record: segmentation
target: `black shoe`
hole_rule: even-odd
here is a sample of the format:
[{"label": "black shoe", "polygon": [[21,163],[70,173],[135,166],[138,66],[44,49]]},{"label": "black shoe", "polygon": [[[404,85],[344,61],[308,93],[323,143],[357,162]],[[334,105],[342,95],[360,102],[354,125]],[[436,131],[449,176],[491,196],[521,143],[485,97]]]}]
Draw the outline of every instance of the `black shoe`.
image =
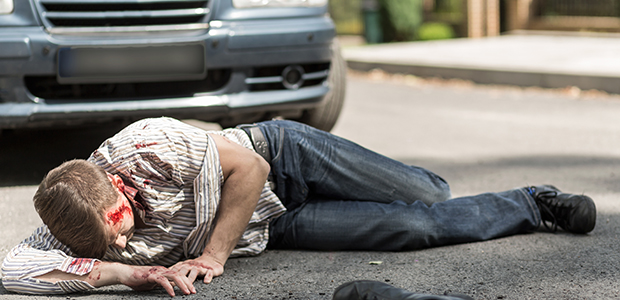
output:
[{"label": "black shoe", "polygon": [[[596,219],[596,208],[592,199],[588,196],[563,193],[555,187],[550,185],[544,185],[526,188],[536,201],[545,227],[554,232],[556,231],[558,226],[569,232],[584,234],[594,230]],[[552,223],[551,229],[547,224],[547,221]]]},{"label": "black shoe", "polygon": [[382,282],[365,280],[361,280],[357,281],[354,281],[343,284],[336,288],[333,296],[333,300],[475,300],[469,296],[456,294],[434,295],[414,293],[403,289],[398,288]]}]

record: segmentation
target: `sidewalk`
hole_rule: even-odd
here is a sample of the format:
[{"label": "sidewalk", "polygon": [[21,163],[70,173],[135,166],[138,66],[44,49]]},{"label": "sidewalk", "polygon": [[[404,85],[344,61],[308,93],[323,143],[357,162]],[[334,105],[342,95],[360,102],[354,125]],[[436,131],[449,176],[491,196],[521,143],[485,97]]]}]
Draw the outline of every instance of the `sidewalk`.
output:
[{"label": "sidewalk", "polygon": [[568,86],[575,86],[583,90],[595,89],[611,93],[620,93],[620,36],[613,35],[580,36],[576,35],[509,35],[479,39],[457,39],[437,41],[396,43],[343,47],[343,56],[352,70],[368,71],[377,68],[388,72],[410,74],[423,77],[459,78],[485,84],[505,84],[523,86],[537,86],[547,88],[562,88]]}]

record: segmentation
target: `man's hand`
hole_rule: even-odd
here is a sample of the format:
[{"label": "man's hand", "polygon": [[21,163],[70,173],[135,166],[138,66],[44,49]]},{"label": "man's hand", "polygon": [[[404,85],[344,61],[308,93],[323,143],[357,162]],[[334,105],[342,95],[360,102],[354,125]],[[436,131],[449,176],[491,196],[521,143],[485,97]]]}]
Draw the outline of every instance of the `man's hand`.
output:
[{"label": "man's hand", "polygon": [[167,291],[170,296],[175,296],[173,285],[179,287],[183,293],[187,295],[196,293],[192,280],[178,272],[169,269],[164,267],[146,266],[130,266],[131,272],[121,273],[119,279],[120,283],[125,285],[137,291],[151,290],[157,286],[162,286]]},{"label": "man's hand", "polygon": [[203,282],[207,284],[211,282],[213,278],[219,276],[223,273],[224,269],[223,264],[216,259],[207,255],[203,255],[198,258],[184,261],[178,263],[171,267],[170,266],[170,270],[177,272],[182,275],[187,277],[192,284],[198,276],[204,276]]}]

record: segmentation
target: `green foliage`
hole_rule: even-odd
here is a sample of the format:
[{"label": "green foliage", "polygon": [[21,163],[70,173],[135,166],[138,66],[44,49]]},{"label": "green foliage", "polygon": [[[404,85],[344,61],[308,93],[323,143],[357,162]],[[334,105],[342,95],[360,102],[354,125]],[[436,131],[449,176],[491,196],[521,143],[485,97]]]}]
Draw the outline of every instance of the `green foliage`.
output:
[{"label": "green foliage", "polygon": [[337,34],[348,34],[359,35],[363,33],[363,28],[361,12],[361,0],[333,0],[328,2],[328,8],[330,15],[334,21],[336,28]]},{"label": "green foliage", "polygon": [[418,35],[419,40],[431,40],[450,39],[456,37],[453,28],[449,25],[445,23],[433,22],[428,22],[430,23],[425,23],[421,25],[419,30]]},{"label": "green foliage", "polygon": [[[336,25],[337,34],[358,35],[366,35],[367,40],[370,34],[381,37],[380,40],[384,42],[438,39],[455,37],[454,25],[458,31],[458,26],[463,20],[464,5],[462,0],[435,0],[434,9],[425,15],[423,7],[424,0],[376,0],[377,5],[369,5],[374,0],[329,0],[329,12]],[[433,22],[423,25],[424,21]],[[372,24],[365,24],[371,21]]]},{"label": "green foliage", "polygon": [[423,21],[423,0],[379,0],[380,5],[381,19],[383,31],[384,41],[411,41],[416,39],[418,30]]},{"label": "green foliage", "polygon": [[460,23],[464,21],[465,5],[465,1],[461,0],[435,0],[435,5],[434,10],[430,13],[432,20],[428,20],[426,21],[442,22],[449,23],[455,25]]},{"label": "green foliage", "polygon": [[464,7],[464,1],[460,0],[435,0],[435,12],[456,12],[461,11]]}]

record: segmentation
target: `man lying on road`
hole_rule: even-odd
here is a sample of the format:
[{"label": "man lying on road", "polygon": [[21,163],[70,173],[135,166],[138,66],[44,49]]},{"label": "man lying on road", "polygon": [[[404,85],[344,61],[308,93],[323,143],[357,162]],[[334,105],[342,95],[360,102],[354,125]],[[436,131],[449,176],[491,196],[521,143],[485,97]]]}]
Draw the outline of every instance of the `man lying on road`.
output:
[{"label": "man lying on road", "polygon": [[567,194],[550,185],[519,188],[507,191],[451,199],[448,184],[439,176],[425,169],[400,163],[331,134],[292,121],[271,121],[220,131],[207,132],[170,118],[155,118],[135,122],[103,143],[87,160],[71,160],[50,171],[42,181],[34,197],[35,208],[45,224],[9,252],[2,265],[3,285],[8,290],[22,293],[47,294],[76,292],[114,284],[123,284],[137,290],[148,290],[160,285],[173,297],[175,285],[184,294],[195,293],[194,280],[202,276],[206,284],[223,273],[225,263],[230,256],[257,255],[266,249],[357,250],[399,251],[485,240],[532,231],[542,224],[555,231],[558,226],[569,232],[584,234],[594,229],[596,216],[595,204],[588,196]]}]

